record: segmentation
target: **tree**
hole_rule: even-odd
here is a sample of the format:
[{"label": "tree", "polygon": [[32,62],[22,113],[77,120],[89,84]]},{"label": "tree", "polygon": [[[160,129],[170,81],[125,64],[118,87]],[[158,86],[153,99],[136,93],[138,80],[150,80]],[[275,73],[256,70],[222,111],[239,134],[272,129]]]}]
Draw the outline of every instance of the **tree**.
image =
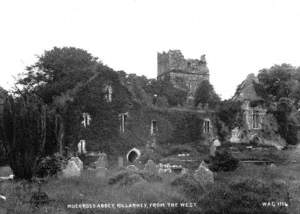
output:
[{"label": "tree", "polygon": [[295,75],[296,69],[290,65],[286,64],[281,64],[283,65],[275,65],[273,66],[269,69],[263,69],[259,71],[258,78],[260,86],[260,90],[264,96],[261,96],[271,101],[277,101],[282,97],[290,97],[292,90],[294,84],[297,84],[297,82],[293,82],[291,81],[294,75]]},{"label": "tree", "polygon": [[297,124],[292,120],[291,116],[294,111],[295,113],[295,111],[292,100],[288,98],[282,97],[278,102],[276,111],[274,112],[273,112],[275,117],[276,117],[279,127],[278,131],[281,136],[285,139],[288,144],[293,144],[293,145],[297,144]]},{"label": "tree", "polygon": [[26,179],[30,180],[34,175],[37,169],[39,159],[42,157],[47,139],[47,119],[51,117],[47,112],[47,107],[35,96],[28,96],[13,99],[12,96],[8,98],[4,106],[3,125],[4,134],[5,138],[4,145],[8,154],[9,162],[16,179]]},{"label": "tree", "polygon": [[94,73],[96,66],[103,65],[97,61],[97,58],[92,56],[91,54],[84,50],[72,47],[67,47],[59,48],[55,47],[51,50],[45,51],[44,54],[38,57],[38,61],[34,64],[26,68],[27,72],[17,81],[17,85],[20,85],[22,90],[29,91],[34,93],[40,97],[44,102],[48,104],[52,102],[54,96],[58,96],[63,92],[73,87],[80,82],[86,81]]},{"label": "tree", "polygon": [[241,106],[241,102],[229,100],[225,100],[220,103],[220,104],[216,110],[216,114],[218,119],[216,124],[217,128],[218,134],[222,140],[229,134],[230,134],[230,130],[231,130],[236,127],[241,127],[243,123],[242,111]]},{"label": "tree", "polygon": [[215,92],[213,87],[209,82],[208,80],[203,80],[198,87],[196,91],[195,96],[194,105],[196,106],[200,103],[209,105],[209,107],[213,108],[217,105],[216,104],[220,102],[220,98],[219,97]]}]

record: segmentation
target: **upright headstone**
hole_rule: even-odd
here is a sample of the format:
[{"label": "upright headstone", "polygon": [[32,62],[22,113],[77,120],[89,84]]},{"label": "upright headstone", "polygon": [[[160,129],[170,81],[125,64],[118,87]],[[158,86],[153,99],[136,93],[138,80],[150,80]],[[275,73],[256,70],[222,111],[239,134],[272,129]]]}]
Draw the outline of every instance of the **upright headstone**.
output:
[{"label": "upright headstone", "polygon": [[69,160],[65,169],[62,170],[62,173],[63,177],[69,178],[68,177],[80,176],[81,171],[79,167],[77,165],[75,161],[71,160]]},{"label": "upright headstone", "polygon": [[149,159],[145,165],[145,166],[144,170],[154,174],[158,173],[158,170],[156,165],[153,160]]},{"label": "upright headstone", "polygon": [[215,157],[216,149],[216,147],[213,142],[212,142],[210,146],[210,155],[211,157]]},{"label": "upright headstone", "polygon": [[213,172],[206,167],[204,163],[201,163],[199,167],[195,172],[194,174],[194,178],[204,187],[208,184],[210,184],[214,183],[214,177]]},{"label": "upright headstone", "polygon": [[119,156],[118,159],[118,167],[121,168],[124,166],[124,161],[123,157]]},{"label": "upright headstone", "polygon": [[240,133],[239,128],[238,127],[234,128],[231,132],[231,137],[229,141],[232,143],[240,143],[241,140],[239,135]]},{"label": "upright headstone", "polygon": [[99,178],[105,178],[107,176],[107,172],[108,172],[107,168],[103,167],[97,167],[95,171],[96,171],[96,177]]},{"label": "upright headstone", "polygon": [[222,146],[221,145],[221,143],[217,137],[213,142],[213,143],[215,146],[216,147]]},{"label": "upright headstone", "polygon": [[107,160],[107,155],[104,153],[99,153],[99,157],[97,161],[95,162],[96,168],[101,167],[107,168],[108,165]]},{"label": "upright headstone", "polygon": [[107,174],[108,170],[107,169],[108,164],[107,160],[107,156],[106,153],[99,153],[99,157],[97,161],[95,162],[96,168],[96,177],[99,178],[105,178]]},{"label": "upright headstone", "polygon": [[83,163],[80,159],[79,157],[73,157],[69,160],[72,161],[74,161],[80,170],[83,170]]},{"label": "upright headstone", "polygon": [[182,168],[181,172],[179,173],[182,175],[188,174],[188,169],[186,168]]},{"label": "upright headstone", "polygon": [[202,160],[199,167],[202,166],[208,169],[208,166],[206,162]]}]

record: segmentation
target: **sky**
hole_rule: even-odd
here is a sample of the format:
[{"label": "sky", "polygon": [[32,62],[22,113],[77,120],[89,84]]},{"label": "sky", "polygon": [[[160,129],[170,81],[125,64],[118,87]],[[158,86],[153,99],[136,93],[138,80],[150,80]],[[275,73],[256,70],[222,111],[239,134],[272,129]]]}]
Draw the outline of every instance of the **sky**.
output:
[{"label": "sky", "polygon": [[210,80],[218,94],[224,99],[230,98],[234,93],[238,84],[242,82],[250,72],[257,74],[260,69],[268,68],[275,64],[289,63],[295,66],[300,66],[300,1],[296,0],[83,0],[2,0],[0,6],[0,86],[9,90],[14,84],[18,74],[24,72],[26,66],[30,65],[37,61],[37,56],[54,47],[72,46],[84,49],[96,56],[105,64],[116,70],[123,70],[127,73],[134,73],[152,78],[156,78],[157,70],[157,52],[167,51],[171,49],[180,49],[186,58],[198,58],[205,53],[210,73]]}]

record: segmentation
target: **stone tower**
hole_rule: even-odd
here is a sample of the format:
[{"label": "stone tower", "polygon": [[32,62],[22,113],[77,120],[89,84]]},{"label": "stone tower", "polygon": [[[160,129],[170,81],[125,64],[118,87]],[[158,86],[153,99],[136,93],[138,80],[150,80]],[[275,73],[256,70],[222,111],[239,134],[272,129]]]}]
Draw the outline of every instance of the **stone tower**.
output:
[{"label": "stone tower", "polygon": [[157,79],[169,79],[173,84],[176,88],[181,89],[188,92],[188,97],[194,97],[196,90],[200,83],[204,80],[209,80],[209,70],[206,62],[205,55],[202,55],[200,59],[185,59],[183,55],[180,50],[170,50],[167,52],[157,53]]}]

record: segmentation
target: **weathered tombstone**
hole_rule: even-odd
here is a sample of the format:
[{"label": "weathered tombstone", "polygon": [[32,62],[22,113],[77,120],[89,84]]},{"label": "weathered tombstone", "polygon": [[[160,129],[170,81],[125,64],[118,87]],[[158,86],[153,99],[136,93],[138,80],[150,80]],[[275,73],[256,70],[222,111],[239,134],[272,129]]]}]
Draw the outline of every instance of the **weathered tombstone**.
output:
[{"label": "weathered tombstone", "polygon": [[127,166],[128,171],[129,170],[136,171],[140,170],[134,165],[131,165]]},{"label": "weathered tombstone", "polygon": [[102,167],[106,168],[108,164],[107,163],[107,155],[104,153],[100,153],[99,156],[98,160],[95,162],[96,168],[101,167]]},{"label": "weathered tombstone", "polygon": [[218,138],[216,138],[213,142],[214,146],[217,147],[221,146],[221,144]]},{"label": "weathered tombstone", "polygon": [[188,169],[186,168],[182,168],[181,172],[179,173],[182,175],[188,174]]},{"label": "weathered tombstone", "polygon": [[210,156],[215,157],[216,149],[216,147],[213,142],[212,142],[210,146]]},{"label": "weathered tombstone", "polygon": [[107,176],[107,172],[108,172],[107,168],[103,167],[97,167],[95,171],[96,171],[96,177],[99,178],[105,178]]},{"label": "weathered tombstone", "polygon": [[208,168],[208,166],[206,162],[202,160],[200,164],[200,166],[202,166],[206,168]]},{"label": "weathered tombstone", "polygon": [[124,166],[124,162],[123,157],[119,156],[118,159],[118,167],[121,168]]},{"label": "weathered tombstone", "polygon": [[0,167],[0,176],[4,176],[2,177],[8,176],[12,174],[13,174],[12,169],[8,166],[2,166],[4,167]]},{"label": "weathered tombstone", "polygon": [[82,169],[83,171],[83,163],[80,159],[79,157],[73,157],[69,160],[72,161],[74,161],[81,171]]},{"label": "weathered tombstone", "polygon": [[158,166],[158,174],[167,174],[172,173],[172,169],[170,164],[169,163],[165,164],[160,163]]},{"label": "weathered tombstone", "polygon": [[231,137],[229,141],[232,143],[239,143],[241,142],[240,135],[239,137],[240,133],[239,128],[237,127],[235,128],[231,131]]},{"label": "weathered tombstone", "polygon": [[144,170],[149,172],[155,174],[158,172],[157,167],[153,160],[149,159],[145,165],[145,166]]},{"label": "weathered tombstone", "polygon": [[205,166],[205,165],[201,163],[199,167],[195,172],[194,174],[194,178],[204,187],[208,184],[210,184],[214,183],[214,177],[213,172],[206,167]]},{"label": "weathered tombstone", "polygon": [[63,177],[69,178],[68,177],[80,176],[81,171],[79,167],[77,165],[75,161],[73,161],[69,160],[65,169],[62,170],[62,173]]}]

